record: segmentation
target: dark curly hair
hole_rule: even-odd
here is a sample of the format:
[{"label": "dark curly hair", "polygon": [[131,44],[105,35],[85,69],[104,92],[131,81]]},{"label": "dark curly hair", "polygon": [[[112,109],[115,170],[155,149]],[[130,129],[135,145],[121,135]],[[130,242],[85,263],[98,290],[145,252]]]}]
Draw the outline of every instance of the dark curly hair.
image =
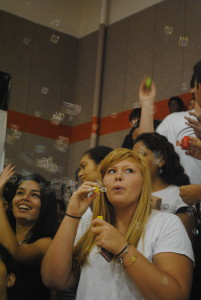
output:
[{"label": "dark curly hair", "polygon": [[155,152],[162,156],[165,161],[165,163],[162,167],[162,174],[160,174],[161,177],[166,183],[171,184],[178,186],[186,185],[190,184],[190,181],[188,176],[184,173],[184,169],[180,163],[180,159],[178,155],[175,151],[173,145],[168,141],[166,137],[156,132],[152,133],[144,133],[138,136],[136,140],[135,139],[135,144],[138,142],[142,141],[147,148],[153,152]]}]

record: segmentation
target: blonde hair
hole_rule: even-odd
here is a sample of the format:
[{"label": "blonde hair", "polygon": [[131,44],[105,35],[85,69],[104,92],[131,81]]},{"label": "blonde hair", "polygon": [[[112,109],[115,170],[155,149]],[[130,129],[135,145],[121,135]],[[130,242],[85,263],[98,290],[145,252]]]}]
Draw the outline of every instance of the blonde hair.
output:
[{"label": "blonde hair", "polygon": [[[147,165],[146,161],[143,156],[134,151],[123,148],[118,148],[109,153],[101,162],[100,166],[101,180],[103,179],[108,168],[124,160],[129,159],[133,159],[138,165],[140,169],[143,179],[141,193],[139,201],[125,235],[125,239],[131,244],[137,247],[140,237],[145,235],[144,234],[145,225],[147,221],[150,214],[151,209],[150,205],[151,201],[151,186],[149,169]],[[74,269],[78,271],[80,267],[87,261],[87,258],[95,243],[95,237],[91,230],[91,226],[74,248],[73,257]],[[95,199],[93,205],[93,219],[95,219],[98,215],[102,215],[104,219],[110,224],[115,225],[115,214],[112,206],[109,202],[105,193],[99,193]]]}]

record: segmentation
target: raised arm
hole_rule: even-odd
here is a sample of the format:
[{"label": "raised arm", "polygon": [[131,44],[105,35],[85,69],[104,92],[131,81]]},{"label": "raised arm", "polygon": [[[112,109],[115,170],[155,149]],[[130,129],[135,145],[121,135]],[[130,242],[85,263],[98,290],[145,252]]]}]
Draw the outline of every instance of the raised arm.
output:
[{"label": "raised arm", "polygon": [[77,191],[73,193],[67,208],[67,214],[64,218],[49,248],[43,260],[41,269],[42,273],[42,277],[44,284],[50,288],[55,289],[65,290],[73,285],[76,279],[73,273],[72,267],[73,249],[79,223],[81,218],[96,196],[95,192],[89,197],[87,197],[89,190],[93,188],[97,184],[90,182],[84,182],[81,186]]},{"label": "raised arm", "polygon": [[14,173],[15,167],[11,165],[7,165],[4,169],[0,177],[0,242],[7,248],[8,248],[11,253],[15,258],[18,261],[29,264],[33,264],[40,263],[48,247],[51,242],[51,238],[43,238],[38,240],[34,243],[30,244],[19,244],[17,240],[16,236],[11,227],[4,208],[4,203],[6,200],[2,196],[5,185]]},{"label": "raised arm", "polygon": [[145,77],[141,83],[140,85],[139,94],[139,99],[141,106],[141,116],[139,130],[139,134],[147,132],[154,132],[153,118],[154,112],[154,102],[156,95],[156,88],[154,82],[152,81],[150,86],[147,87],[147,78]]},{"label": "raised arm", "polygon": [[189,111],[189,115],[195,117],[193,118],[189,117],[185,117],[186,121],[187,120],[186,124],[194,129],[194,132],[197,138],[201,139],[201,112],[195,111]]}]

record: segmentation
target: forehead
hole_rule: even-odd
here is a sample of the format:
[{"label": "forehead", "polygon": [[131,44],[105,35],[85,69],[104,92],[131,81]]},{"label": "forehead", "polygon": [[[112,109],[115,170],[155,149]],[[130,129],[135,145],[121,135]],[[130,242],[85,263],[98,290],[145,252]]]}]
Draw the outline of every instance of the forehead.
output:
[{"label": "forehead", "polygon": [[84,162],[90,163],[90,162],[94,163],[94,161],[90,158],[89,154],[86,154],[81,158],[80,163],[80,164]]},{"label": "forehead", "polygon": [[168,104],[169,106],[174,105],[178,105],[178,101],[176,100],[170,100],[172,101]]},{"label": "forehead", "polygon": [[18,187],[18,189],[21,188],[28,189],[33,190],[31,189],[38,190],[40,191],[40,187],[38,183],[32,180],[26,180],[22,182]]},{"label": "forehead", "polygon": [[135,169],[139,169],[139,163],[135,157],[131,157],[126,159],[125,159],[110,166],[107,168],[114,167],[119,168],[127,166],[131,166],[137,168]]}]

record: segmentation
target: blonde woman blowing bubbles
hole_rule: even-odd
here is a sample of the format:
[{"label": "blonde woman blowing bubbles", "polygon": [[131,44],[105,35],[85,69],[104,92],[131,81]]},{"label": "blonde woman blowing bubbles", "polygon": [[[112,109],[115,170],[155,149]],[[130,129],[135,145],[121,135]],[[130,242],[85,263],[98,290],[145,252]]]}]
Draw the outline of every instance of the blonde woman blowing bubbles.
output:
[{"label": "blonde woman blowing bubbles", "polygon": [[[89,191],[97,185],[92,182],[84,182],[81,186],[73,195],[69,203],[67,214],[45,256],[42,265],[42,276],[46,285],[52,288],[65,290],[79,280],[76,300],[83,300],[96,299],[127,300],[134,299],[187,300],[190,292],[193,263],[193,254],[190,241],[180,219],[174,215],[150,209],[150,177],[147,165],[143,157],[131,150],[121,148],[113,151],[102,160],[100,169],[103,183],[106,189],[106,193],[95,193],[88,197]],[[93,217],[87,220],[79,227],[79,220],[93,201]],[[110,252],[114,256],[109,263],[100,253],[101,247]],[[97,216],[103,216],[103,220],[98,219]]]}]

